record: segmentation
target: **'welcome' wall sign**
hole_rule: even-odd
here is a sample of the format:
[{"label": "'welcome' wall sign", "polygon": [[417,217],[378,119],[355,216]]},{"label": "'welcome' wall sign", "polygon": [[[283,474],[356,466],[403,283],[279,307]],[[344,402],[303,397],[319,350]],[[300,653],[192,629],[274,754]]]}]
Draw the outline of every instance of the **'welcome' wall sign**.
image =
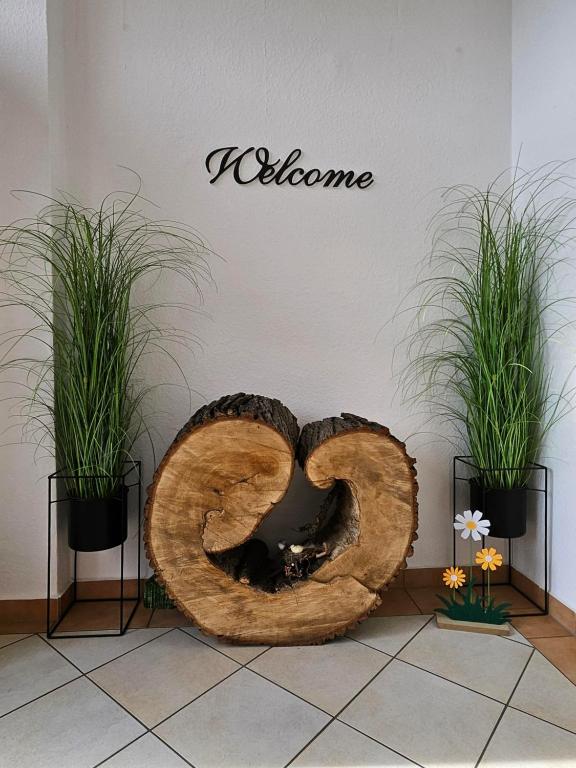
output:
[{"label": "'welcome' wall sign", "polygon": [[[286,158],[271,162],[269,150],[264,147],[256,148],[252,147],[240,152],[239,147],[231,146],[216,149],[209,153],[205,162],[208,173],[212,175],[210,182],[212,184],[229,171],[237,183],[243,185],[257,181],[264,185],[274,182],[277,185],[287,184],[293,186],[302,184],[309,187],[320,184],[325,187],[338,187],[343,183],[344,187],[366,189],[374,183],[373,173],[365,171],[357,174],[353,171],[335,170],[330,169],[323,173],[318,169],[314,168],[307,171],[295,165],[302,153],[301,149],[293,149]],[[252,164],[251,170],[246,166]]]}]

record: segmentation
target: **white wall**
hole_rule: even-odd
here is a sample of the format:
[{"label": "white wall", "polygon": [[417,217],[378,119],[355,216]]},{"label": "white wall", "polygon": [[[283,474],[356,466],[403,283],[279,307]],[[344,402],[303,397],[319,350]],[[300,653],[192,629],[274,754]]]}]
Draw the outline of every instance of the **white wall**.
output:
[{"label": "white wall", "polygon": [[[528,168],[555,160],[574,160],[576,153],[576,51],[573,38],[576,27],[576,4],[571,0],[551,0],[545,3],[534,0],[515,0],[513,7],[512,154],[514,160],[521,150],[521,164]],[[552,506],[550,560],[551,593],[576,611],[576,570],[574,520],[575,513],[574,483],[576,412],[572,412],[552,431],[545,447],[543,459],[552,468]],[[552,351],[551,360],[555,370],[554,383],[559,386],[574,366],[576,359],[576,325],[572,324]],[[576,296],[576,277],[573,254],[566,254],[573,264],[560,276],[561,290],[568,295]],[[527,543],[521,568],[542,583],[542,568],[530,571],[530,555],[538,541],[534,535]],[[566,170],[576,176],[576,164],[572,163]]]},{"label": "white wall", "polygon": [[[397,400],[391,373],[393,348],[402,332],[400,324],[389,324],[401,295],[409,288],[429,244],[425,225],[439,204],[438,187],[461,181],[483,184],[510,164],[510,5],[499,0],[290,0],[124,0],[48,0],[53,183],[94,203],[105,192],[131,182],[118,163],[136,169],[144,179],[143,193],[161,204],[161,214],[195,225],[226,260],[213,262],[218,292],[206,289],[206,315],[194,319],[204,351],[181,359],[194,389],[192,408],[225,393],[241,390],[279,397],[303,423],[347,410],[385,423],[402,439],[420,428]],[[304,167],[370,169],[376,182],[368,190],[239,186],[227,178],[210,186],[203,160],[212,148],[229,145],[268,146],[277,158],[300,146]],[[408,449],[417,457],[420,486],[420,536],[411,566],[444,565],[449,557],[449,449],[427,434],[408,439]],[[165,389],[157,448],[159,457],[190,412],[184,393]],[[164,295],[186,299],[175,280]],[[292,495],[291,510],[301,506],[303,489]],[[21,474],[26,461],[21,453],[15,463]],[[147,477],[153,461],[146,455]]]},{"label": "white wall", "polygon": [[[46,9],[44,3],[37,0],[3,0],[0,6],[0,222],[7,223],[19,217],[34,214],[38,202],[23,195],[16,197],[10,194],[11,190],[26,189],[50,191],[50,160],[48,106]],[[17,426],[20,421],[18,404],[5,398],[16,396],[19,390],[5,382],[16,377],[3,373],[0,406],[0,598],[25,598],[45,596],[47,523],[46,518],[46,477],[53,469],[51,460],[40,460],[35,464],[35,446],[18,444],[20,436]],[[23,311],[2,312],[1,332],[30,325],[30,317]],[[23,355],[38,355],[38,348],[31,343],[20,349]]]}]

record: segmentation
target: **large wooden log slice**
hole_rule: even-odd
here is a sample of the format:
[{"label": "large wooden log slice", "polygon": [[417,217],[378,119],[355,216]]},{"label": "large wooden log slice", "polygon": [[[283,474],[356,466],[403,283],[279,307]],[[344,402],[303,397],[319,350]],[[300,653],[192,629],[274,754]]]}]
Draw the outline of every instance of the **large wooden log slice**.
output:
[{"label": "large wooden log slice", "polygon": [[[235,643],[280,645],[318,643],[345,632],[380,604],[380,594],[406,564],[417,529],[416,471],[403,443],[394,438],[385,427],[349,414],[308,424],[298,439],[298,426],[293,414],[277,400],[242,393],[222,398],[199,410],[178,434],[155,473],[146,504],[145,543],[154,572],[178,607],[203,631]],[[318,540],[327,541],[330,555],[310,577],[272,593],[238,581],[217,563],[219,558],[250,539],[265,517],[272,513],[290,485],[296,453],[309,481],[319,488],[335,487],[334,506],[329,518],[319,517],[314,526]]]}]

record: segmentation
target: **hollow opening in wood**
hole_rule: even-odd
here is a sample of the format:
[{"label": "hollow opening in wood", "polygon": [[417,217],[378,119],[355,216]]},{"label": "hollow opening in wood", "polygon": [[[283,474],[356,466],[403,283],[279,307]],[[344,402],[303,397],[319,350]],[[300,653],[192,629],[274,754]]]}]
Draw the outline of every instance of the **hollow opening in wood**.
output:
[{"label": "hollow opening in wood", "polygon": [[338,480],[326,496],[313,520],[297,528],[285,528],[285,534],[271,543],[258,536],[258,531],[245,542],[238,546],[218,553],[206,553],[211,562],[225,572],[234,580],[265,592],[275,593],[292,587],[298,582],[304,581],[317,571],[325,562],[332,560],[353,544],[357,543],[360,530],[360,514],[356,498],[346,482]]}]

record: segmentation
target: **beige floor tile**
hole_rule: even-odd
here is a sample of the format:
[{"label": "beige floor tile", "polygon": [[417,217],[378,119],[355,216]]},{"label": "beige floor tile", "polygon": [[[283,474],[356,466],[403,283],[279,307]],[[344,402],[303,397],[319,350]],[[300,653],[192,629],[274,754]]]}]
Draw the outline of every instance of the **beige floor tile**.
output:
[{"label": "beige floor tile", "polygon": [[511,625],[510,633],[501,637],[512,641],[521,643],[525,645],[532,646],[531,641],[524,636],[524,635],[517,631],[515,627]]},{"label": "beige floor tile", "polygon": [[0,719],[0,767],[5,768],[91,768],[145,732],[143,727],[105,694],[83,677],[57,690]]},{"label": "beige floor tile", "polygon": [[59,654],[37,636],[33,636],[0,649],[0,716],[78,677],[80,673]]},{"label": "beige floor tile", "polygon": [[338,718],[387,746],[429,768],[446,768],[451,765],[460,768],[473,768],[503,709],[503,705],[438,677],[397,660],[392,660],[378,676],[344,711]]},{"label": "beige floor tile", "polygon": [[531,616],[529,617],[519,617],[512,620],[513,626],[526,638],[556,637],[563,636],[570,636],[570,631],[550,616]]},{"label": "beige floor tile", "polygon": [[429,621],[431,617],[419,615],[417,616],[383,617],[369,618],[349,633],[350,637],[376,649],[393,656]]},{"label": "beige floor tile", "polygon": [[498,637],[481,633],[440,630],[433,622],[428,625],[403,649],[398,658],[430,671],[454,682],[506,703],[533,650],[528,646]]},{"label": "beige floor tile", "polygon": [[172,631],[90,673],[89,677],[149,727],[152,727],[236,670],[238,666],[235,662],[184,633],[179,631]]},{"label": "beige floor tile", "polygon": [[534,646],[555,666],[576,685],[576,637],[535,638],[532,641]]},{"label": "beige floor tile", "polygon": [[167,746],[151,733],[147,733],[136,741],[123,749],[111,758],[103,763],[101,768],[185,768],[190,765],[177,755]]},{"label": "beige floor tile", "polygon": [[571,682],[537,651],[533,655],[511,700],[510,704],[514,707],[568,729],[576,732],[576,686]]},{"label": "beige floor tile", "polygon": [[337,714],[351,699],[390,660],[390,656],[348,639],[343,639],[323,645],[283,647],[272,648],[251,663],[248,667],[332,715]]},{"label": "beige floor tile", "polygon": [[408,593],[405,589],[391,589],[381,594],[382,603],[370,616],[398,616],[420,614],[419,608],[410,597]]},{"label": "beige floor tile", "polygon": [[413,762],[408,760],[341,722],[334,721],[290,764],[290,768],[401,768],[413,766]]},{"label": "beige floor tile", "polygon": [[188,634],[218,650],[242,665],[246,664],[265,651],[270,646],[244,645],[235,645],[222,642],[213,636],[207,635],[197,628],[193,627],[183,627],[182,630]]},{"label": "beige floor tile", "polygon": [[508,707],[480,763],[480,768],[576,768],[576,735]]},{"label": "beige floor tile", "polygon": [[146,629],[128,630],[123,636],[70,638],[65,637],[59,638],[53,638],[49,640],[50,644],[84,672],[90,671],[136,648],[169,631],[165,629],[150,630]]},{"label": "beige floor tile", "polygon": [[283,768],[329,721],[329,716],[314,707],[246,669],[241,670],[170,718],[156,729],[158,735],[197,768]]},{"label": "beige floor tile", "polygon": [[15,634],[8,634],[0,635],[0,648],[5,647],[25,638],[31,636],[28,634],[19,634],[13,633]]},{"label": "beige floor tile", "polygon": [[184,626],[192,626],[192,622],[186,616],[176,609],[155,609],[149,623],[149,627],[161,627],[172,628]]}]

